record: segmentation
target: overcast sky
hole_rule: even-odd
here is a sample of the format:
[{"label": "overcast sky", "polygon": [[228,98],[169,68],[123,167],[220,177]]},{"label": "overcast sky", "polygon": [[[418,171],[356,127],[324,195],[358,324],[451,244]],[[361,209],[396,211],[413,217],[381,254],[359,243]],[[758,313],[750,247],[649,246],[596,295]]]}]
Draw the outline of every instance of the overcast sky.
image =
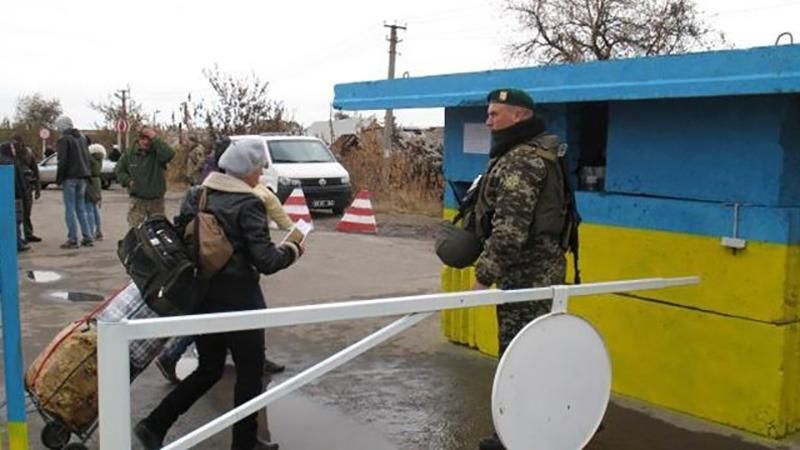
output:
[{"label": "overcast sky", "polygon": [[[514,22],[503,15],[502,0],[413,0],[393,1],[359,0],[278,2],[234,0],[206,2],[179,0],[120,2],[113,0],[3,0],[3,42],[0,46],[0,118],[13,115],[17,97],[37,92],[60,99],[65,110],[81,128],[89,128],[101,118],[88,107],[88,102],[103,100],[114,91],[129,85],[133,96],[151,114],[159,109],[158,120],[167,121],[190,91],[194,98],[214,98],[200,71],[217,63],[222,71],[244,75],[253,73],[270,82],[272,98],[284,101],[302,124],[327,119],[335,83],[386,78],[388,51],[384,21],[406,24],[409,30],[402,32],[396,73],[415,76],[510,67],[502,51],[513,34]],[[781,31],[791,31],[800,41],[800,0],[696,0],[700,8],[709,15],[711,24],[724,33],[736,48],[772,45]],[[443,123],[442,110],[398,111],[399,121],[405,125],[434,125]]]}]

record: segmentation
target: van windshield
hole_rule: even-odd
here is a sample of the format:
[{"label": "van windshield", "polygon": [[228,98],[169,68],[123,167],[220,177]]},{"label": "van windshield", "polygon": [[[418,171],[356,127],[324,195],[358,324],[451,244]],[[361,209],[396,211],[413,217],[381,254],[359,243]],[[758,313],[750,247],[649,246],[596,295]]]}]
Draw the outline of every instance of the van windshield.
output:
[{"label": "van windshield", "polygon": [[267,142],[273,163],[321,163],[336,162],[335,158],[331,152],[323,145],[320,142],[311,140],[281,140]]}]

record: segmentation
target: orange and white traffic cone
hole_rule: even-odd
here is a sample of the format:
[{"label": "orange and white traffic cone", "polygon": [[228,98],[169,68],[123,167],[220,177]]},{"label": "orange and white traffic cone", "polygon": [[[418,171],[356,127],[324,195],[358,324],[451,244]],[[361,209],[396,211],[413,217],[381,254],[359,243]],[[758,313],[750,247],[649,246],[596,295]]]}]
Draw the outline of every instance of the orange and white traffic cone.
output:
[{"label": "orange and white traffic cone", "polygon": [[310,224],[313,222],[303,193],[302,188],[295,188],[283,204],[284,209],[292,221],[296,222],[301,219]]},{"label": "orange and white traffic cone", "polygon": [[336,227],[336,231],[352,233],[356,233],[377,234],[378,232],[376,220],[370,199],[370,193],[366,190],[361,190],[356,196],[351,206],[346,209],[342,218]]}]

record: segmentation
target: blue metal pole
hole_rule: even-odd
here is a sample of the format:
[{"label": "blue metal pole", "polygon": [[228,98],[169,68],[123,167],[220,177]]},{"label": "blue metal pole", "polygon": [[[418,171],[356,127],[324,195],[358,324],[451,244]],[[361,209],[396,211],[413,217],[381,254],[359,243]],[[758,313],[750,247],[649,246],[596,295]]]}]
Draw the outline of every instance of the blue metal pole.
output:
[{"label": "blue metal pole", "polygon": [[5,385],[7,400],[8,434],[10,450],[27,450],[28,446],[23,379],[23,368],[18,291],[17,236],[16,214],[14,188],[14,167],[9,165],[0,166],[0,300],[2,304],[2,314]]}]

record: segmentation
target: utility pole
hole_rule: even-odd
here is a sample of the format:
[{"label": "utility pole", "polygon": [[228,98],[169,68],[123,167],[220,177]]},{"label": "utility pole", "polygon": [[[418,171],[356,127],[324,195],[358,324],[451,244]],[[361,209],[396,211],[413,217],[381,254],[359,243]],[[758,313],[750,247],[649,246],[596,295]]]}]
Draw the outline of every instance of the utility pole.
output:
[{"label": "utility pole", "polygon": [[[130,92],[130,88],[118,90],[115,94],[116,97],[121,100],[121,109],[122,113],[121,116],[122,120],[127,122],[128,118],[127,109],[127,103],[129,96]],[[117,144],[120,152],[124,152],[128,146],[128,130],[125,130],[124,148],[122,142],[122,132],[119,128],[118,124],[115,124],[115,128],[117,128]]]},{"label": "utility pole", "polygon": [[[389,53],[388,79],[391,80],[395,78],[395,69],[397,44],[402,41],[398,39],[398,29],[403,31],[407,30],[407,26],[401,26],[396,24],[390,25],[384,24],[385,27],[390,29],[390,36],[386,39],[390,42]],[[384,133],[384,158],[388,159],[391,153],[392,145],[392,138],[394,134],[394,118],[392,109],[387,109],[385,114]]]}]

